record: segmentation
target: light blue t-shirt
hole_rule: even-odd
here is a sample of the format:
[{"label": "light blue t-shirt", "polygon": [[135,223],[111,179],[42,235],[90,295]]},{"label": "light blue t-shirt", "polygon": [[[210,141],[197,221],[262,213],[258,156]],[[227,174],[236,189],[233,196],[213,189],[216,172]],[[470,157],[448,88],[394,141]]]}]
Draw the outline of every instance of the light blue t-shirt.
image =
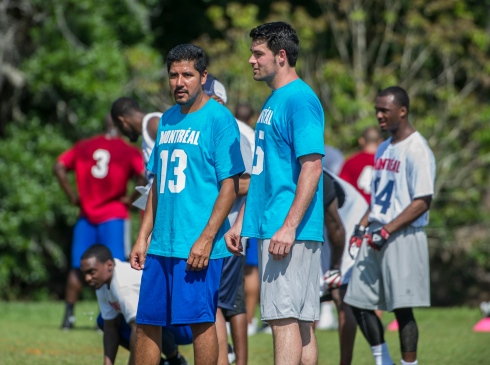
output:
[{"label": "light blue t-shirt", "polygon": [[[179,105],[175,105],[163,114],[159,126],[155,146],[146,168],[155,174],[154,184],[157,184],[158,202],[153,231],[148,253],[167,257],[188,258],[191,247],[201,234],[209,219],[220,190],[220,182],[229,177],[242,173],[245,169],[240,150],[239,130],[236,122],[229,110],[215,101],[210,99],[200,110],[189,114],[182,114]],[[227,218],[215,237],[210,259],[215,259],[229,256],[223,236],[230,226]]]},{"label": "light blue t-shirt", "polygon": [[[307,84],[298,79],[274,91],[265,103],[256,125],[254,164],[248,194],[242,231],[242,236],[270,239],[282,225],[294,200],[297,184],[301,168],[299,157],[311,154],[317,154],[324,155],[324,113],[319,99]],[[313,199],[296,233],[296,240],[310,240],[323,242],[323,181],[321,180]]]}]

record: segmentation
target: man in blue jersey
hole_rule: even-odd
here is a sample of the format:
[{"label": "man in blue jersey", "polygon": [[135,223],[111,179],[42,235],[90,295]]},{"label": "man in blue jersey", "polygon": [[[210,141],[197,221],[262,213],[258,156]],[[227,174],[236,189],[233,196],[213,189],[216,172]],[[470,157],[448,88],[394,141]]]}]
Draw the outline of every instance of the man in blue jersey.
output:
[{"label": "man in blue jersey", "polygon": [[256,147],[251,179],[247,201],[236,222],[226,235],[228,250],[239,255],[243,248],[240,242],[240,236],[259,238],[259,272],[261,280],[261,317],[272,327],[275,364],[317,364],[318,350],[312,323],[319,318],[319,299],[318,280],[320,273],[320,256],[323,237],[323,203],[322,174],[322,158],[324,151],[324,114],[319,100],[310,87],[299,78],[295,70],[299,47],[299,41],[295,30],[287,23],[278,22],[261,25],[249,32],[252,39],[250,63],[253,68],[254,80],[265,81],[272,90],[271,96],[266,100],[256,125]]},{"label": "man in blue jersey", "polygon": [[143,270],[137,316],[137,337],[135,353],[136,364],[156,364],[160,355],[159,345],[162,325],[190,325],[193,334],[194,364],[216,364],[218,357],[218,345],[215,325],[219,284],[223,258],[229,256],[224,240],[224,234],[229,228],[227,216],[237,196],[239,175],[245,170],[241,155],[238,126],[228,109],[211,99],[202,91],[207,75],[205,53],[200,47],[184,43],[172,49],[167,56],[167,65],[170,87],[177,104],[164,113],[160,122],[154,149],[146,168],[155,174],[142,223],[135,245],[130,256],[130,263],[135,270]]}]

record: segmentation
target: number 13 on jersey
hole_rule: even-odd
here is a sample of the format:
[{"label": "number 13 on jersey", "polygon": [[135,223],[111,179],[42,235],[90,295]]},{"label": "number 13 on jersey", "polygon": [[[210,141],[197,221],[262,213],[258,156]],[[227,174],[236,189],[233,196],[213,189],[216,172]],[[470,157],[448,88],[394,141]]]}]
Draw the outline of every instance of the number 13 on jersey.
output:
[{"label": "number 13 on jersey", "polygon": [[[165,191],[165,188],[168,182],[168,188],[171,193],[180,193],[185,188],[186,180],[186,176],[184,172],[187,167],[187,155],[185,151],[181,149],[173,150],[169,160],[169,150],[163,150],[160,152],[161,166],[160,187],[159,192],[164,195]],[[170,166],[174,166],[172,171],[167,171]],[[166,179],[168,174],[168,180]]]}]

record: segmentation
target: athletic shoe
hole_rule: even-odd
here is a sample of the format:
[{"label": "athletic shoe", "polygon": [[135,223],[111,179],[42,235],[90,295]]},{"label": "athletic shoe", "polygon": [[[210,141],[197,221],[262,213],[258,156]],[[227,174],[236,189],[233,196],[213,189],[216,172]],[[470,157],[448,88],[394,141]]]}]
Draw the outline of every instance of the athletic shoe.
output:
[{"label": "athletic shoe", "polygon": [[175,357],[171,359],[161,359],[160,365],[188,365],[188,363],[184,357],[179,353],[177,353],[179,354]]},{"label": "athletic shoe", "polygon": [[61,329],[67,331],[73,329],[75,321],[75,316],[71,315],[65,315],[63,322],[61,326]]},{"label": "athletic shoe", "polygon": [[334,304],[331,302],[321,302],[320,312],[321,312],[319,321],[316,322],[315,328],[318,330],[338,330],[338,323],[337,318],[335,314],[334,308]]},{"label": "athletic shoe", "polygon": [[229,364],[231,364],[235,363],[236,359],[236,355],[234,351],[233,346],[230,344],[228,344],[228,360]]},{"label": "athletic shoe", "polygon": [[248,336],[252,336],[256,334],[258,330],[257,327],[257,322],[258,322],[257,318],[254,317],[252,320],[252,322],[248,324],[247,328],[247,332]]},{"label": "athletic shoe", "polygon": [[490,317],[490,302],[481,302],[480,304],[480,308],[483,316],[486,317]]},{"label": "athletic shoe", "polygon": [[272,330],[270,326],[268,325],[270,324],[265,323],[264,322],[262,326],[258,331],[258,332],[266,334],[272,334]]}]

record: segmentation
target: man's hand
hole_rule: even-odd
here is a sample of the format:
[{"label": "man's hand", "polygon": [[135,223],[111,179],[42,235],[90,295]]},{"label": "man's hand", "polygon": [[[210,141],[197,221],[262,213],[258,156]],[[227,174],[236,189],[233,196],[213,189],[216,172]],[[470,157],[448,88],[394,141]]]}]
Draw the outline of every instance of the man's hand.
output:
[{"label": "man's hand", "polygon": [[270,241],[269,249],[269,253],[273,255],[273,260],[281,260],[286,257],[287,257],[295,240],[296,236],[296,229],[286,228],[283,226],[274,234]]},{"label": "man's hand", "polygon": [[333,270],[329,270],[325,273],[324,280],[324,285],[326,290],[331,290],[340,287],[342,279],[341,276],[340,270],[334,269]]},{"label": "man's hand", "polygon": [[194,243],[188,256],[186,270],[195,271],[199,271],[207,268],[209,261],[211,251],[213,244],[213,240],[199,237],[197,241]]},{"label": "man's hand", "polygon": [[127,206],[128,207],[130,207],[132,202],[131,197],[127,196],[124,196],[120,198],[120,202]]},{"label": "man's hand", "polygon": [[228,251],[234,255],[236,256],[240,256],[243,254],[244,248],[241,242],[241,230],[237,225],[233,225],[225,234],[224,237]]},{"label": "man's hand", "polygon": [[356,226],[355,224],[354,232],[350,239],[349,243],[349,247],[348,251],[351,258],[355,259],[358,253],[360,247],[362,243],[365,231],[365,227],[358,224]]},{"label": "man's hand", "polygon": [[145,259],[146,261],[146,253],[148,245],[148,244],[147,240],[142,239],[138,238],[130,254],[130,263],[132,268],[136,270],[140,270],[144,269]]},{"label": "man's hand", "polygon": [[367,242],[370,247],[377,251],[380,251],[383,246],[387,243],[389,236],[390,238],[390,233],[383,227],[371,232],[368,233],[364,236],[367,240]]},{"label": "man's hand", "polygon": [[70,194],[69,198],[71,205],[75,206],[80,207],[80,202],[79,197],[77,193],[72,193],[74,194]]}]

